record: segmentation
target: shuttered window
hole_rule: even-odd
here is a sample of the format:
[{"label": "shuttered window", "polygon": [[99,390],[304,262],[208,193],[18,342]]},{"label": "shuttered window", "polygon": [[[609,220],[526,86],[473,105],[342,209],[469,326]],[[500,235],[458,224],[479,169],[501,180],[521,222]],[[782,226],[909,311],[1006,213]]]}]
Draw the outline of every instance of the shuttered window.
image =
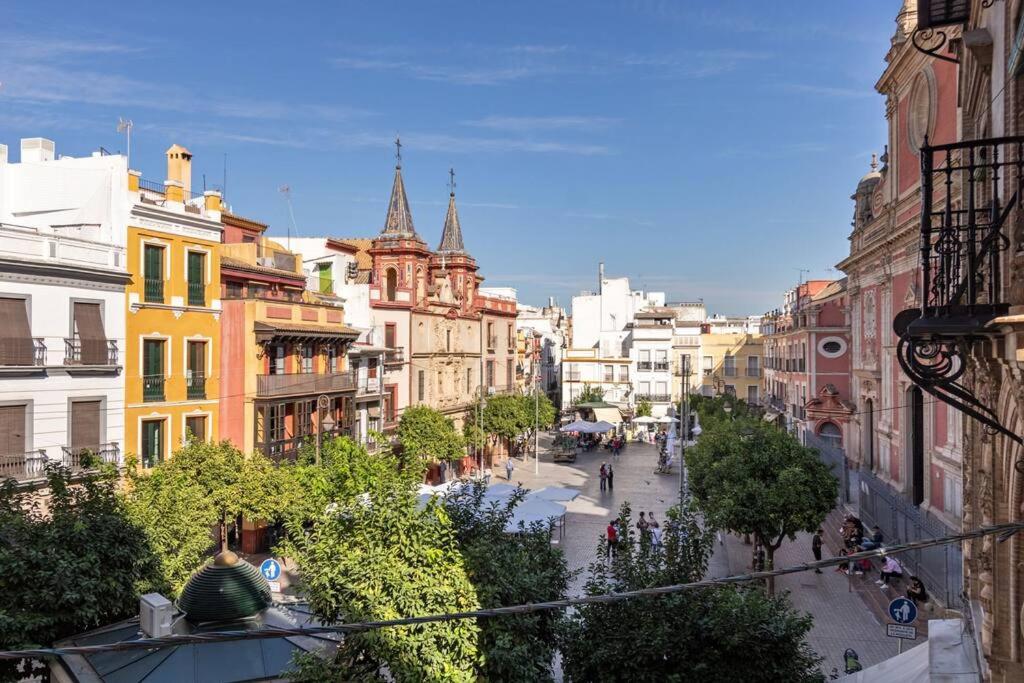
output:
[{"label": "shuttered window", "polygon": [[80,345],[80,362],[87,365],[108,365],[108,345],[103,326],[100,304],[75,302],[73,310],[75,333]]},{"label": "shuttered window", "polygon": [[205,280],[204,276],[205,262],[205,253],[190,251],[187,254],[188,299],[189,306],[205,306]]},{"label": "shuttered window", "polygon": [[71,403],[71,427],[70,444],[73,450],[89,449],[98,452],[101,441],[100,430],[101,401],[75,401]]},{"label": "shuttered window", "polygon": [[155,303],[163,303],[164,299],[163,284],[163,272],[164,248],[147,244],[144,248],[144,294],[145,301]]},{"label": "shuttered window", "polygon": [[163,461],[164,454],[165,428],[165,420],[150,420],[142,422],[142,435],[141,452],[142,463],[145,468],[150,468]]},{"label": "shuttered window", "polygon": [[143,395],[144,401],[164,401],[164,341],[147,339],[143,343]]},{"label": "shuttered window", "polygon": [[0,298],[0,360],[0,365],[33,366],[33,355],[34,348],[26,303],[25,299],[17,298]]},{"label": "shuttered window", "polygon": [[186,430],[188,434],[198,441],[205,441],[206,437],[206,416],[190,416],[185,419]]},{"label": "shuttered window", "polygon": [[16,405],[0,406],[0,455],[22,455],[26,450],[25,426],[26,422],[26,405]]}]

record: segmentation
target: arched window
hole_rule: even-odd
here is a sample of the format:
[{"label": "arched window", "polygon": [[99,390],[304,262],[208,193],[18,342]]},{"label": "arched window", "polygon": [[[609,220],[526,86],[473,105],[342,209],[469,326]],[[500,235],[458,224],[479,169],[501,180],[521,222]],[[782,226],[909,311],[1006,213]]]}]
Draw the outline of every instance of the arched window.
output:
[{"label": "arched window", "polygon": [[875,467],[874,448],[874,426],[873,401],[869,399],[864,402],[864,411],[861,417],[862,429],[861,445],[862,455],[862,461],[869,471],[873,471]]},{"label": "arched window", "polygon": [[920,505],[924,498],[924,425],[923,392],[917,385],[907,388],[905,401],[906,419],[906,432],[907,436],[906,447],[908,467],[907,472],[907,481],[914,505]]},{"label": "arched window", "polygon": [[416,281],[417,301],[423,300],[426,295],[426,281],[423,268],[418,266],[416,273]]},{"label": "arched window", "polygon": [[827,441],[831,445],[837,448],[842,447],[842,433],[840,427],[831,421],[826,421],[819,426],[818,435]]},{"label": "arched window", "polygon": [[392,268],[386,269],[385,278],[385,301],[395,301],[398,281],[398,274],[396,270]]}]

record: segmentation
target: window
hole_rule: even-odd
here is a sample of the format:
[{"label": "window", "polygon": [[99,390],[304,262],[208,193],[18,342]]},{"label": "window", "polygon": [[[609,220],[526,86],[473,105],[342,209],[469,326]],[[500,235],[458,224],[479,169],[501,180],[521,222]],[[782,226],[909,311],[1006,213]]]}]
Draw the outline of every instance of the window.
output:
[{"label": "window", "polygon": [[390,349],[396,348],[396,325],[392,323],[387,323],[385,326],[385,346]]},{"label": "window", "polygon": [[418,400],[421,402],[425,400],[425,371],[419,370],[417,374],[418,394]]},{"label": "window", "polygon": [[750,385],[747,389],[747,399],[746,399],[749,404],[755,405],[759,402],[758,389],[758,385]]},{"label": "window", "polygon": [[861,442],[861,448],[864,455],[864,460],[869,470],[873,471],[875,467],[874,448],[874,426],[873,403],[871,399],[865,400],[863,415]]},{"label": "window", "polygon": [[647,396],[651,393],[650,390],[650,382],[639,382],[640,391],[639,392],[641,396]]},{"label": "window", "polygon": [[378,375],[378,358],[370,358],[368,361],[368,375],[367,375],[369,379],[376,379]]},{"label": "window", "polygon": [[206,416],[187,416],[185,420],[186,436],[191,437],[199,441],[206,441]]},{"label": "window", "polygon": [[299,401],[295,405],[295,411],[296,423],[295,436],[299,437],[308,436],[314,434],[313,415],[316,409],[316,400]]},{"label": "window", "polygon": [[943,507],[946,513],[950,515],[955,519],[961,519],[962,515],[962,486],[960,478],[947,475],[944,478]]},{"label": "window", "polygon": [[494,333],[494,324],[491,322],[487,322],[487,340],[488,348],[493,350],[496,346],[496,337]]},{"label": "window", "polygon": [[317,264],[317,282],[319,292],[323,294],[333,294],[332,263],[321,263]]},{"label": "window", "polygon": [[314,372],[314,348],[312,344],[306,343],[301,346],[301,372],[304,374],[310,374]]},{"label": "window", "polygon": [[614,381],[614,366],[609,364],[610,365],[604,365],[604,381],[609,382]]},{"label": "window", "polygon": [[73,320],[74,330],[69,361],[73,363],[80,363],[84,365],[103,365],[114,364],[109,357],[108,346],[103,324],[101,306],[97,303],[73,302]]},{"label": "window", "polygon": [[286,351],[285,344],[278,344],[270,345],[269,362],[269,374],[274,375],[285,374],[286,366]]},{"label": "window", "polygon": [[391,423],[395,422],[397,417],[397,386],[392,386],[388,388],[388,394],[386,400],[386,411],[387,421]]},{"label": "window", "polygon": [[384,297],[385,301],[396,301],[398,275],[396,270],[392,268],[388,268],[385,273],[384,281],[385,287]]},{"label": "window", "polygon": [[513,330],[513,326],[511,323],[507,325],[507,347],[510,351],[515,346]]},{"label": "window", "polygon": [[164,255],[164,248],[159,246],[145,245],[144,250],[144,301],[152,303],[164,303],[164,277],[163,273]]},{"label": "window", "polygon": [[284,404],[275,404],[270,406],[269,405],[267,419],[269,428],[268,432],[271,441],[282,441],[285,437],[285,424],[286,408]]},{"label": "window", "polygon": [[668,370],[668,354],[667,350],[657,350],[655,354],[655,364],[654,369],[658,371],[664,371]]},{"label": "window", "polygon": [[757,356],[747,356],[747,377],[760,377],[760,358]]},{"label": "window", "polygon": [[732,377],[736,376],[736,357],[730,354],[725,354],[723,361],[723,368],[724,376],[728,377]]},{"label": "window", "polygon": [[338,348],[333,344],[328,344],[325,348],[325,357],[326,366],[325,371],[328,373],[332,373],[337,372],[337,356]]},{"label": "window", "polygon": [[486,364],[486,375],[487,387],[490,389],[494,387],[495,363],[493,360],[488,360]]},{"label": "window", "polygon": [[35,363],[34,341],[32,337],[26,298],[0,298],[0,319],[3,323],[0,327],[0,365],[21,366],[31,366]]},{"label": "window", "polygon": [[164,460],[166,420],[160,420],[147,420],[142,422],[142,432],[140,445],[142,465],[146,468],[152,468]]},{"label": "window", "polygon": [[625,365],[619,365],[619,382],[629,382],[629,366]]},{"label": "window", "polygon": [[506,359],[506,387],[511,388],[514,384],[514,363],[512,359]]},{"label": "window", "polygon": [[200,400],[206,398],[205,385],[205,368],[206,342],[187,341],[187,361],[186,376],[187,396],[188,400]]},{"label": "window", "polygon": [[17,455],[26,453],[30,446],[26,441],[27,423],[26,418],[28,411],[28,404],[6,405],[0,406],[0,454],[7,455]]},{"label": "window", "polygon": [[845,353],[847,346],[844,339],[837,337],[827,337],[819,342],[818,346],[818,350],[821,355],[828,358],[836,358],[841,356]]},{"label": "window", "polygon": [[451,341],[452,331],[450,330],[446,330],[446,351],[451,352]]},{"label": "window", "polygon": [[164,401],[164,364],[165,340],[144,339],[143,344],[143,401]]},{"label": "window", "polygon": [[655,393],[659,398],[659,400],[667,400],[668,391],[666,382],[656,382],[656,389]]},{"label": "window", "polygon": [[439,370],[436,374],[437,375],[436,382],[436,388],[437,396],[440,397],[443,393],[443,372]]},{"label": "window", "polygon": [[102,401],[96,400],[83,401],[77,400],[71,402],[69,419],[70,431],[70,445],[73,452],[77,454],[84,450],[99,451],[101,446],[101,421]]},{"label": "window", "polygon": [[650,350],[644,349],[639,351],[638,362],[638,370],[647,370],[651,369]]},{"label": "window", "polygon": [[227,281],[225,284],[225,298],[239,298],[243,297],[243,287],[242,283],[235,281]]},{"label": "window", "polygon": [[205,265],[205,253],[194,251],[187,251],[187,260],[188,298],[188,306],[205,306],[205,279],[204,275]]},{"label": "window", "polygon": [[712,356],[703,356],[703,374],[706,376],[711,376],[713,372],[714,365]]}]

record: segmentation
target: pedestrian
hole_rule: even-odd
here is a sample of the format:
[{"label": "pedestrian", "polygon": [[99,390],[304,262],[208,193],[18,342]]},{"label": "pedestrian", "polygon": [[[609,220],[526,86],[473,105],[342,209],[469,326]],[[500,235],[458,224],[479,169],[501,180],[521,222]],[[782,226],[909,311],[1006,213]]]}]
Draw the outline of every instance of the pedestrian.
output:
[{"label": "pedestrian", "polygon": [[653,512],[648,512],[648,518],[649,530],[651,537],[652,548],[658,549],[661,547],[662,539],[662,532],[659,524],[654,517]]},{"label": "pedestrian", "polygon": [[619,456],[622,443],[620,438],[617,436],[612,439],[612,452],[614,460],[617,461]]},{"label": "pedestrian", "polygon": [[901,578],[903,574],[903,568],[894,556],[887,556],[880,571],[880,579],[876,582],[884,592],[888,588],[890,579],[895,578]]},{"label": "pedestrian", "polygon": [[871,538],[863,541],[859,548],[862,550],[869,550],[878,548],[882,546],[884,538],[882,531],[877,525],[872,527]]},{"label": "pedestrian", "polygon": [[441,460],[439,464],[439,469],[440,483],[442,484],[446,483],[446,478],[448,465],[446,460]]},{"label": "pedestrian", "polygon": [[641,542],[647,541],[649,537],[649,532],[650,526],[644,512],[640,511],[639,520],[636,525],[640,533]]},{"label": "pedestrian", "polygon": [[923,608],[929,600],[928,594],[921,580],[916,576],[910,576],[910,583],[906,595],[918,608]]},{"label": "pedestrian", "polygon": [[[819,528],[812,537],[812,551],[815,561],[820,561],[822,558],[822,539],[823,529]],[[815,568],[815,573],[822,574],[820,568]]]},{"label": "pedestrian", "polygon": [[505,467],[507,475],[507,480],[511,481],[512,474],[514,469],[514,465],[510,456],[506,461]]},{"label": "pedestrian", "polygon": [[491,469],[488,467],[483,470],[483,476],[485,485],[489,485],[490,480],[493,474]]},{"label": "pedestrian", "polygon": [[618,543],[617,520],[612,519],[609,523],[606,529],[607,546],[606,551],[606,558],[609,557],[614,558],[617,554],[617,541]]},{"label": "pedestrian", "polygon": [[609,491],[613,490],[613,483],[614,473],[612,465],[608,464],[606,469],[607,477],[607,487]]},{"label": "pedestrian", "polygon": [[606,463],[602,463],[599,470],[600,486],[600,491],[606,491],[607,485],[607,467]]}]

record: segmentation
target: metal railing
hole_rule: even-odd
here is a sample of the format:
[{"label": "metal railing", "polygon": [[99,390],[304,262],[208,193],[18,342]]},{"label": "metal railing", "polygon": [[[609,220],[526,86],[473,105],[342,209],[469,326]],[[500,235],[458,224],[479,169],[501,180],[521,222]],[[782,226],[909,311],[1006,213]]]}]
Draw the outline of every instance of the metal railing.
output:
[{"label": "metal railing", "polygon": [[75,337],[64,339],[65,343],[65,354],[64,365],[101,365],[116,366],[118,363],[118,348],[116,340],[107,340],[107,350],[105,362],[101,363],[92,363],[83,361],[82,354],[82,343],[80,338],[76,335]]},{"label": "metal railing", "polygon": [[385,364],[401,364],[405,362],[405,348],[397,347],[395,348],[389,348],[385,350],[384,359]]},{"label": "metal railing", "polygon": [[737,377],[737,370],[735,367],[725,366],[723,368],[723,375],[726,377]]},{"label": "metal railing", "polygon": [[45,474],[45,467],[47,460],[45,450],[35,450],[23,453],[0,455],[0,479],[24,480],[42,478]]},{"label": "metal railing", "polygon": [[257,398],[267,398],[336,392],[355,391],[357,382],[355,375],[351,370],[337,373],[314,374],[308,373],[278,374],[257,375]]},{"label": "metal railing", "polygon": [[638,361],[638,370],[647,371],[651,370],[653,365],[651,361]]},{"label": "metal railing", "polygon": [[672,397],[668,394],[652,394],[649,393],[645,394],[637,394],[636,399],[638,400],[645,400],[649,402],[670,402]]},{"label": "metal railing", "polygon": [[146,375],[142,376],[143,392],[143,402],[159,402],[165,400],[165,376],[162,374]]},{"label": "metal railing", "polygon": [[[44,338],[31,338],[32,350],[30,359],[22,356],[24,340],[9,340],[14,343],[0,345],[0,366],[13,367],[41,367],[46,365],[47,348],[45,344]],[[6,321],[0,321],[1,325]]]},{"label": "metal railing", "polygon": [[198,282],[189,280],[188,285],[188,306],[206,306],[205,287],[205,283],[200,281]]},{"label": "metal railing", "polygon": [[669,361],[654,361],[654,371],[669,371]]},{"label": "metal railing", "polygon": [[193,371],[186,377],[187,397],[188,400],[202,400],[206,399],[206,378],[204,372],[199,372]]},{"label": "metal railing", "polygon": [[757,367],[747,367],[746,372],[746,377],[760,377],[761,373],[761,369]]},{"label": "metal railing", "polygon": [[63,459],[63,465],[75,473],[92,470],[102,463],[122,466],[123,462],[118,443],[107,443],[86,447],[62,447]]},{"label": "metal railing", "polygon": [[148,277],[144,277],[144,298],[147,303],[164,303],[164,282],[162,278]]},{"label": "metal railing", "polygon": [[359,381],[357,390],[359,394],[376,394],[380,392],[380,382],[379,378],[364,378]]}]

